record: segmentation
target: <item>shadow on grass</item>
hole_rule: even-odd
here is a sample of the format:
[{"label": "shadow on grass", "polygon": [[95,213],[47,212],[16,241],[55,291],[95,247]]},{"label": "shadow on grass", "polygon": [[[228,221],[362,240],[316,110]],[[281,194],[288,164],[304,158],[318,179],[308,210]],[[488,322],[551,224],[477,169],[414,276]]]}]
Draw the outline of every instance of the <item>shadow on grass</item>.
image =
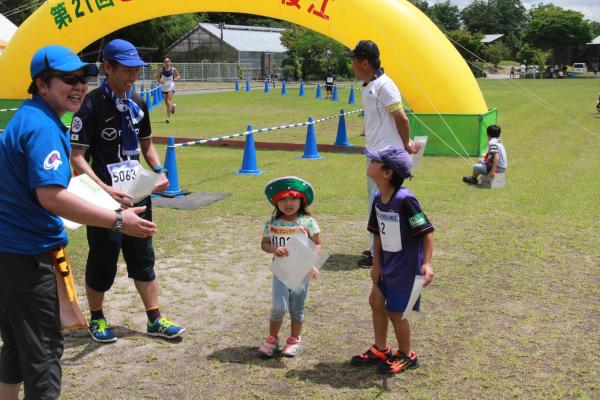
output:
[{"label": "shadow on grass", "polygon": [[298,370],[292,370],[286,373],[287,378],[295,378],[317,384],[326,385],[336,388],[345,388],[358,389],[379,388],[383,391],[387,384],[384,382],[385,376],[380,374],[373,368],[365,368],[353,367],[348,361],[342,362],[322,362],[315,365],[312,369]]},{"label": "shadow on grass", "polygon": [[362,259],[363,257],[358,255],[342,254],[331,254],[331,255],[323,266],[322,269],[330,271],[345,271],[359,269],[357,265],[358,260]]},{"label": "shadow on grass", "polygon": [[268,368],[285,368],[286,364],[282,360],[282,356],[278,354],[271,358],[262,358],[258,352],[257,347],[243,346],[231,347],[215,351],[206,357],[210,360],[216,360],[222,363],[230,363],[248,365],[255,365]]},{"label": "shadow on grass", "polygon": [[[64,344],[66,348],[70,348],[77,351],[68,358],[63,357],[62,362],[66,365],[77,365],[78,361],[91,354],[102,347],[111,345],[113,343],[102,343],[94,341],[86,329],[81,329],[66,332],[64,335]],[[151,340],[160,340],[166,343],[176,344],[182,342],[183,338],[179,337],[172,339],[168,339],[160,337],[150,337],[145,332],[134,330],[124,326],[112,326],[113,331],[117,337],[123,339],[141,337]]]}]

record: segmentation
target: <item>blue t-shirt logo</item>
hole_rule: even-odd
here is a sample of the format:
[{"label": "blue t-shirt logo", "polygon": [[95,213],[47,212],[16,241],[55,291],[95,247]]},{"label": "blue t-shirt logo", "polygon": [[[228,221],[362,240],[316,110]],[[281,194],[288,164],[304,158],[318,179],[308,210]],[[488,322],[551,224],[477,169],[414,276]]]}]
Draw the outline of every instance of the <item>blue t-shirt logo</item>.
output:
[{"label": "blue t-shirt logo", "polygon": [[45,170],[49,170],[52,169],[56,171],[62,163],[60,159],[60,153],[56,150],[52,150],[46,157],[44,161],[43,166]]}]

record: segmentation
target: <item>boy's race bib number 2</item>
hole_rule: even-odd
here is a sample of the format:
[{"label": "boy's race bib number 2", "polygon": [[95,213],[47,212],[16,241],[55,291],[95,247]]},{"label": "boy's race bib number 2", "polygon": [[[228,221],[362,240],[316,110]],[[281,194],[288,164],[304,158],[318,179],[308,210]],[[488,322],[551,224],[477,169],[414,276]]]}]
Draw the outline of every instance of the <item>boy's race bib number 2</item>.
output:
[{"label": "boy's race bib number 2", "polygon": [[383,250],[390,252],[398,252],[402,250],[402,244],[400,232],[400,221],[398,213],[382,212],[376,209],[377,219],[378,220],[380,236]]},{"label": "boy's race bib number 2", "polygon": [[106,165],[110,174],[112,182],[112,186],[127,193],[128,193],[138,175],[141,166],[137,160],[128,160],[123,162]]}]

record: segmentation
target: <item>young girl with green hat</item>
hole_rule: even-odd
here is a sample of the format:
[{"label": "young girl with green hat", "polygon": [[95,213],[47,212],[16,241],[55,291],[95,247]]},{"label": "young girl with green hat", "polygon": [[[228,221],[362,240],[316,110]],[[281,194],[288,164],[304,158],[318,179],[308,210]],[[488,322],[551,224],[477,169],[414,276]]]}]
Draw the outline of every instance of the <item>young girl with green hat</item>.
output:
[{"label": "young girl with green hat", "polygon": [[[311,184],[295,176],[286,176],[270,181],[265,188],[265,194],[270,203],[276,207],[265,224],[261,246],[262,250],[277,257],[283,257],[289,255],[285,245],[291,237],[296,237],[308,245],[311,240],[316,246],[316,250],[320,251],[322,244],[319,234],[320,230],[316,221],[311,215],[308,207],[313,202],[314,192]],[[279,351],[285,356],[293,357],[300,353],[302,347],[301,330],[304,317],[304,307],[307,296],[309,277],[315,278],[319,277],[319,270],[313,266],[312,270],[297,288],[290,289],[275,276],[273,276],[272,297],[272,307],[269,326],[269,335],[258,350],[264,357],[271,357]],[[291,319],[291,334],[280,351],[278,336],[284,317],[289,308]]]}]

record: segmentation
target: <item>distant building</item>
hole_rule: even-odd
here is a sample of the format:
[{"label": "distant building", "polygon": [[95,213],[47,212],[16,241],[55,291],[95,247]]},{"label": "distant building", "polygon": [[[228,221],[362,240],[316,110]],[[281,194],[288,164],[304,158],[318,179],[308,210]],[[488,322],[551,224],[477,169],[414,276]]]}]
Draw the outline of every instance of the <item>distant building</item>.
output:
[{"label": "distant building", "polygon": [[600,35],[586,45],[586,58],[588,65],[588,70],[592,71],[597,74],[600,70]]},{"label": "distant building", "polygon": [[498,40],[504,36],[504,34],[487,34],[481,39],[481,43],[488,44],[490,44]]},{"label": "distant building", "polygon": [[206,23],[199,23],[196,27],[188,32],[164,50],[164,54],[168,54],[174,62],[180,63],[185,62],[222,62],[249,64],[261,75],[270,75],[280,68],[287,50],[281,43],[281,34],[284,29],[231,25],[223,25],[221,30],[220,24]]}]

